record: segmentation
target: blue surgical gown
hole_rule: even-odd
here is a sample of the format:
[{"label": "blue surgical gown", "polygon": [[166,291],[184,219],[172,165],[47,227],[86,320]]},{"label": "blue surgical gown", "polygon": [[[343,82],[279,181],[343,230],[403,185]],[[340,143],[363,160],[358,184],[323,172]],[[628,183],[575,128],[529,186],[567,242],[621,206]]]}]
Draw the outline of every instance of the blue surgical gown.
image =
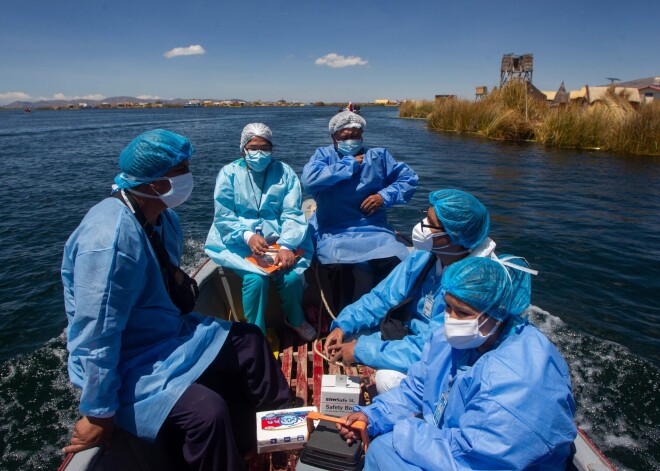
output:
[{"label": "blue surgical gown", "polygon": [[[391,369],[405,373],[412,364],[419,360],[424,345],[435,329],[444,325],[445,303],[441,280],[441,274],[437,274],[436,266],[431,268],[422,284],[415,292],[411,292],[413,286],[431,257],[437,258],[428,251],[415,250],[369,293],[363,296],[359,300],[343,309],[331,326],[331,330],[338,327],[344,332],[345,336],[359,335],[354,350],[354,355],[357,362],[378,369]],[[409,325],[411,334],[398,341],[385,341],[381,339],[380,324],[388,311],[408,297],[414,297],[408,306],[411,314]],[[495,243],[490,239],[486,239],[469,255],[487,257],[494,256]],[[425,302],[429,307],[429,314],[424,313]]]},{"label": "blue surgical gown", "polygon": [[[408,254],[406,247],[395,240],[395,235],[387,222],[386,208],[408,203],[417,188],[418,176],[406,163],[397,162],[385,148],[371,148],[366,151],[361,165],[351,156],[340,156],[332,145],[318,149],[304,168],[301,181],[305,192],[313,196],[318,209],[310,222],[314,227],[318,260],[323,264],[344,263],[351,264],[396,256],[403,260]],[[372,216],[365,216],[359,208],[362,203],[368,196],[379,194],[385,203]]]},{"label": "blue surgical gown", "polygon": [[369,420],[368,433],[376,437],[367,454],[366,469],[439,470],[478,469],[501,470],[528,469],[551,470],[564,469],[577,431],[572,418],[575,410],[568,368],[560,353],[537,328],[522,319],[508,322],[504,329],[509,331],[493,349],[481,355],[474,349],[462,350],[450,348],[442,329],[437,330],[426,344],[421,360],[413,365],[399,387],[377,396],[370,406],[355,408],[366,414]]},{"label": "blue surgical gown", "polygon": [[309,267],[313,253],[313,244],[308,232],[308,224],[301,209],[302,199],[300,182],[294,171],[283,162],[274,160],[263,173],[248,172],[244,159],[240,159],[223,167],[218,174],[214,195],[215,203],[215,213],[214,222],[207,237],[205,248],[207,255],[220,265],[228,267],[243,273],[247,272],[263,275],[261,270],[244,258],[252,252],[242,237],[245,231],[255,232],[257,226],[262,226],[263,236],[269,240],[277,239],[278,244],[292,249],[301,248],[304,252],[292,269],[300,275]]},{"label": "blue surgical gown", "polygon": [[[221,349],[230,328],[230,323],[193,313],[182,316],[167,294],[157,258],[144,231],[127,207],[116,198],[108,198],[91,208],[65,245],[62,267],[65,306],[67,315],[68,369],[71,382],[81,390],[80,409],[82,414],[92,416],[108,416],[115,412],[115,423],[135,435],[152,441],[172,407],[182,394],[204,371]],[[161,224],[156,228],[163,236],[166,249],[173,263],[178,265],[182,251],[182,234],[178,217],[172,209],[166,209],[161,215]]]}]

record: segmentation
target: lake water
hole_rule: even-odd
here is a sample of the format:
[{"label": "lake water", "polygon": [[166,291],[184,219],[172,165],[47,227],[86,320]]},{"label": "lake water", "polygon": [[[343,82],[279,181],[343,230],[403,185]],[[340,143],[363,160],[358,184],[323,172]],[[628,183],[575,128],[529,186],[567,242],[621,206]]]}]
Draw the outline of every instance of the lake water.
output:
[{"label": "lake water", "polygon": [[[549,150],[534,144],[509,144],[429,131],[423,121],[398,119],[396,108],[364,108],[366,145],[387,147],[397,160],[407,161],[420,176],[420,187],[410,204],[390,211],[390,220],[397,229],[408,232],[416,222],[420,209],[428,207],[428,191],[444,188],[461,188],[474,194],[491,210],[492,234],[500,253],[523,254],[540,273],[533,280],[533,308],[530,317],[558,347],[570,366],[577,405],[576,421],[608,457],[622,469],[660,469],[660,307],[660,159],[568,150]],[[184,267],[190,270],[204,257],[202,246],[213,217],[212,197],[216,173],[223,165],[238,158],[240,130],[247,122],[262,121],[274,129],[275,156],[291,165],[299,174],[316,147],[330,143],[327,124],[335,108],[292,108],[107,110],[0,112],[0,156],[4,167],[0,197],[1,270],[0,283],[0,470],[55,469],[61,461],[59,450],[66,442],[77,415],[77,399],[66,375],[65,320],[59,271],[63,245],[89,208],[108,194],[121,149],[140,132],[162,127],[189,136],[196,150],[191,164],[196,186],[190,201],[179,208],[185,236]]]}]

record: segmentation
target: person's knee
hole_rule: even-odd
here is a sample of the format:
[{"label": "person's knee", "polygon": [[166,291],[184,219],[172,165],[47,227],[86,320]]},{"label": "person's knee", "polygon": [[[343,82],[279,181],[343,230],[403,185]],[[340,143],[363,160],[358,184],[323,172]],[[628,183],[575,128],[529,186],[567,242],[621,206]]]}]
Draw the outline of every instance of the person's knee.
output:
[{"label": "person's knee", "polygon": [[196,417],[196,429],[203,434],[203,430],[210,434],[213,431],[226,428],[226,425],[231,423],[229,407],[225,401],[220,395],[213,393],[209,394],[199,398],[197,405],[195,419]]},{"label": "person's knee", "polygon": [[249,273],[251,274],[246,274],[243,278],[243,290],[260,290],[267,289],[269,281],[269,278],[265,276]]},{"label": "person's knee", "polygon": [[257,325],[245,322],[233,322],[231,329],[231,334],[239,337],[243,339],[250,338],[256,338],[260,339],[263,337],[263,333]]},{"label": "person's knee", "polygon": [[299,285],[302,286],[304,281],[304,277],[293,270],[291,270],[282,276],[277,278],[272,279],[278,284],[286,287],[291,286],[295,286]]},{"label": "person's knee", "polygon": [[369,447],[365,457],[365,469],[381,470],[382,469],[392,469],[390,466],[394,465],[396,461],[392,459],[396,453],[394,450],[392,440],[392,433],[390,433],[376,437],[369,445]]},{"label": "person's knee", "polygon": [[399,386],[400,382],[407,376],[400,372],[393,370],[377,370],[374,379],[378,393],[381,394],[389,390]]},{"label": "person's knee", "polygon": [[231,427],[231,423],[229,406],[223,397],[209,388],[201,384],[193,383],[179,400],[172,411],[176,414],[168,420],[174,427],[187,436],[196,436],[200,437],[215,433],[215,431],[224,428]]}]

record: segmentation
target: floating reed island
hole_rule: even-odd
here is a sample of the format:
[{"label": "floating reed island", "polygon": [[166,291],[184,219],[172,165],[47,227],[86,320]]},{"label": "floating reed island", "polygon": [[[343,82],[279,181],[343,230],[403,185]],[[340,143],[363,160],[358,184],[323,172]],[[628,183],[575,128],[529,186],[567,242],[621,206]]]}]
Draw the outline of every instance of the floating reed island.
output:
[{"label": "floating reed island", "polygon": [[547,146],[602,150],[619,153],[660,156],[660,102],[641,103],[638,107],[631,105],[624,94],[617,93],[613,87],[609,89],[602,99],[590,105],[572,104],[553,106],[529,93],[526,82],[512,81],[476,101],[452,98],[441,99],[434,101],[406,101],[399,108],[399,117],[425,118],[430,129],[442,131],[475,134],[491,139],[502,140],[522,140],[539,142]]}]

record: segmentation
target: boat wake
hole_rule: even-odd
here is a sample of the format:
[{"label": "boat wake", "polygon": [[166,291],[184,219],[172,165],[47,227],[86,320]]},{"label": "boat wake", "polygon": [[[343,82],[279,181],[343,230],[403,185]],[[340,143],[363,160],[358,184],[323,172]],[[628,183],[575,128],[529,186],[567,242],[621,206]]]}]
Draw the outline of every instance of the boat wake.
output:
[{"label": "boat wake", "polygon": [[19,355],[0,365],[0,470],[55,470],[64,457],[60,450],[68,441],[73,425],[79,414],[77,407],[78,397],[75,389],[70,385],[66,371],[67,352],[64,333],[58,337],[49,341],[45,346],[28,355]]},{"label": "boat wake", "polygon": [[555,344],[566,360],[570,368],[574,395],[577,405],[575,421],[607,457],[620,469],[629,469],[623,463],[640,463],[633,469],[660,469],[660,454],[656,446],[660,441],[658,426],[660,422],[660,370],[649,361],[632,353],[625,347],[572,329],[559,318],[533,305],[529,312],[529,319]]}]

